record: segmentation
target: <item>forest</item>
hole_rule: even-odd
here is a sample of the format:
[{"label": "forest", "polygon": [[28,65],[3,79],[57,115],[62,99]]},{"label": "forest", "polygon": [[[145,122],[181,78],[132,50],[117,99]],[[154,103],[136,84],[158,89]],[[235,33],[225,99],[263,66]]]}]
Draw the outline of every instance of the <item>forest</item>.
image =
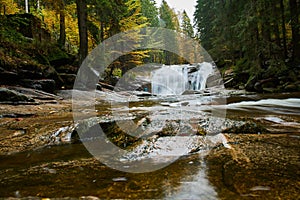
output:
[{"label": "forest", "polygon": [[281,76],[282,78],[287,74],[295,83],[299,78],[300,50],[300,26],[299,22],[300,12],[299,8],[300,4],[298,0],[264,0],[258,1],[254,0],[242,1],[223,0],[209,1],[198,0],[194,15],[195,25],[197,29],[196,37],[200,40],[202,45],[208,50],[220,67],[224,66],[232,68],[236,73],[236,81],[246,84],[247,89],[254,89],[254,83],[258,80],[270,80],[271,84],[285,84],[288,80],[278,80]]},{"label": "forest", "polygon": [[195,13],[171,7],[176,3],[190,4],[192,0],[155,0],[0,0],[0,199],[76,199],[89,200],[112,199],[186,199],[206,200],[257,199],[299,199],[300,177],[300,41],[300,0],[195,0]]},{"label": "forest", "polygon": [[[76,1],[72,0],[64,0],[56,1],[50,0],[18,1],[0,0],[1,14],[5,16],[20,13],[29,13],[40,19],[44,28],[50,31],[52,41],[57,42],[60,48],[71,54],[76,55],[78,63],[81,63],[91,50],[106,39],[118,33],[135,28],[141,28],[149,26],[154,27],[162,27],[178,31],[187,34],[192,37],[194,36],[192,23],[185,11],[182,13],[178,13],[168,5],[165,1],[158,7],[154,0],[145,0],[141,1],[133,0],[116,0],[112,1],[104,0],[81,0]],[[148,61],[170,64],[183,62],[173,55],[173,58],[167,58],[171,56],[168,52],[154,51],[136,51],[120,58],[115,62],[111,64],[110,76],[115,75],[121,76],[122,72],[124,73],[129,69]],[[8,40],[5,37],[5,30],[2,30],[2,40]]]},{"label": "forest", "polygon": [[[295,0],[232,1],[220,0],[207,2],[202,0],[197,1],[194,19],[190,19],[185,11],[181,13],[176,11],[164,0],[161,5],[156,5],[155,0],[61,0],[57,1],[51,0],[12,0],[0,0],[1,17],[25,13],[29,13],[41,21],[40,26],[44,28],[50,33],[51,43],[56,43],[59,48],[69,54],[75,56],[77,64],[73,64],[78,67],[92,49],[105,40],[116,34],[135,28],[152,27],[163,27],[186,35],[198,41],[210,54],[222,73],[226,87],[262,92],[278,92],[286,90],[299,90],[298,86],[289,84],[297,81],[299,77],[300,50],[299,1]],[[106,81],[114,85],[110,77],[120,77],[130,69],[145,63],[182,64],[188,62],[178,56],[161,50],[150,49],[131,52],[112,63],[107,71]],[[11,25],[2,20],[2,27],[7,27],[1,29],[1,42],[8,40],[15,41],[21,39],[12,37],[10,29]],[[16,23],[26,24],[26,20],[18,19]],[[184,44],[179,44],[178,49],[185,49]],[[142,40],[142,36],[135,39]]]}]

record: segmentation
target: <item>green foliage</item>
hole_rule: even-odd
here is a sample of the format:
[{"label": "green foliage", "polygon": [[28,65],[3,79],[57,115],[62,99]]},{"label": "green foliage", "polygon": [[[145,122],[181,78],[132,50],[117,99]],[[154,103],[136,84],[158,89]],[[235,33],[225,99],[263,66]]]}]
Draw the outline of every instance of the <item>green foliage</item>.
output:
[{"label": "green foliage", "polygon": [[156,8],[156,4],[154,0],[141,0],[142,15],[146,17],[148,22],[151,27],[159,27],[158,9]]},{"label": "green foliage", "polygon": [[[61,50],[55,41],[43,40],[41,41],[35,38],[31,38],[25,37],[23,32],[24,26],[26,27],[30,24],[40,24],[35,21],[39,19],[35,18],[30,18],[28,14],[19,15],[13,15],[8,17],[0,16],[1,19],[0,22],[1,27],[0,32],[1,37],[0,44],[0,66],[11,71],[11,67],[15,69],[21,68],[33,70],[42,71],[53,61],[61,60],[65,60],[69,59],[69,55],[65,51]],[[36,28],[30,26],[31,28],[30,30]],[[21,26],[23,29],[19,29]]]},{"label": "green foliage", "polygon": [[[180,31],[180,27],[178,17],[174,10],[170,8],[166,1],[163,0],[161,5],[159,9],[159,14],[162,26],[165,28],[173,30]],[[174,54],[174,53],[166,51],[163,51],[161,61],[162,63],[170,65],[171,64],[176,64],[180,63],[180,59],[179,56]],[[173,44],[172,49],[179,49],[178,38],[176,38],[169,35],[171,34],[167,34],[162,36],[162,41],[165,41],[165,45],[168,44]]]},{"label": "green foliage", "polygon": [[[25,26],[29,22],[24,18],[17,18],[9,25],[16,28],[16,30],[10,28],[6,29],[1,19],[0,23],[1,27],[0,32],[2,41],[15,42],[19,42],[24,44],[21,51],[25,50],[29,52],[18,56],[30,58],[33,55],[33,59],[48,65],[52,60],[56,60],[68,58],[68,55],[59,48],[66,49],[69,53],[78,53],[79,49],[79,37],[77,5],[75,0],[49,0],[47,1],[39,1],[39,7],[36,1],[30,2],[30,16],[35,16],[36,19],[40,19],[37,29],[47,29],[51,35],[47,40],[43,42],[35,38],[31,39],[25,37],[18,31],[17,27],[23,24]],[[166,28],[182,32],[179,21],[178,16],[172,8],[164,1],[159,9],[156,6],[155,0],[87,0],[87,19],[85,24],[88,29],[88,45],[84,45],[86,50],[91,50],[103,41],[118,33],[132,29],[141,28],[148,26],[159,27],[163,21]],[[170,52],[164,52],[157,50],[147,49],[149,50],[136,50],[120,57],[116,61],[110,65],[109,76],[114,75],[120,76],[130,69],[148,62],[159,62],[169,64],[180,63],[182,59]],[[139,49],[140,42],[146,33],[131,34],[127,39],[131,41],[127,44],[132,46],[135,49]],[[13,4],[9,6],[10,12],[20,12],[24,13],[24,1],[17,1],[13,0]],[[183,23],[187,34],[193,35],[190,20],[186,16]],[[163,38],[170,43],[174,43],[174,48],[180,48],[176,42],[177,38],[167,38]],[[8,4],[12,0],[0,0],[0,7],[6,4],[8,14]],[[60,46],[56,45],[56,41],[60,42]],[[121,55],[122,52],[114,52]],[[34,47],[34,51],[29,50]]]},{"label": "green foliage", "polygon": [[115,68],[112,73],[113,76],[121,77],[122,75],[122,70],[118,68]]},{"label": "green foliage", "polygon": [[162,27],[169,29],[175,30],[176,29],[175,24],[175,22],[173,20],[173,12],[171,8],[169,6],[166,1],[163,0],[162,3],[162,4],[159,10],[160,20],[162,20],[164,26]]},{"label": "green foliage", "polygon": [[222,64],[226,60],[231,60],[230,65],[236,66],[234,70],[238,73],[250,72],[250,77],[257,76],[267,78],[283,73],[287,68],[287,64],[295,63],[295,56],[297,52],[295,49],[295,44],[300,42],[300,36],[297,40],[298,33],[291,34],[293,29],[292,19],[299,19],[300,13],[294,13],[291,4],[300,7],[300,4],[293,0],[278,0],[274,1],[266,0],[258,1],[254,0],[228,1],[220,1],[222,0],[213,1],[197,0],[196,11],[194,14],[195,26],[197,29],[197,36],[206,50],[210,53],[215,60],[219,60]]},{"label": "green foliage", "polygon": [[185,10],[184,11],[182,15],[182,21],[181,26],[183,33],[187,35],[192,38],[194,37],[194,32],[193,28],[191,24],[191,21],[187,14]]}]

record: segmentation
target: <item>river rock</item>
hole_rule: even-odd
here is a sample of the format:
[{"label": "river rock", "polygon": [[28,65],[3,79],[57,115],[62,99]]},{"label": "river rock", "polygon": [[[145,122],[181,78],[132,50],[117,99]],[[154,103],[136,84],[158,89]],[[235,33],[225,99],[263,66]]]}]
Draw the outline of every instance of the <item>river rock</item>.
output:
[{"label": "river rock", "polygon": [[103,82],[99,82],[99,85],[103,88],[110,90],[114,90],[114,86],[108,84]]},{"label": "river rock", "polygon": [[299,90],[299,86],[298,86],[295,84],[289,83],[291,84],[287,84],[284,88],[284,91],[289,92],[294,92]]},{"label": "river rock", "polygon": [[14,72],[10,72],[5,70],[1,72],[0,70],[0,84],[15,84],[16,80],[20,79],[19,78],[18,74]]},{"label": "river rock", "polygon": [[279,89],[275,88],[262,88],[263,92],[268,93],[274,93]]},{"label": "river rock", "polygon": [[20,77],[24,79],[39,79],[43,78],[43,76],[42,72],[35,70],[21,70],[23,69],[19,70]]},{"label": "river rock", "polygon": [[258,134],[267,133],[269,132],[266,128],[259,124],[257,124],[253,122],[246,122],[246,123],[241,125],[239,124],[234,124],[233,126],[226,129],[221,132],[225,133],[244,134]]},{"label": "river rock", "polygon": [[54,80],[50,79],[34,80],[24,79],[20,81],[20,83],[22,86],[34,89],[45,91],[45,92],[54,93],[54,92],[56,89],[56,84]]},{"label": "river rock", "polygon": [[199,94],[203,94],[203,91],[187,90],[186,90],[180,95],[188,95]]},{"label": "river rock", "polygon": [[134,91],[133,94],[139,97],[147,97],[152,96],[152,94],[148,92],[144,91]]},{"label": "river rock", "polygon": [[43,69],[43,74],[46,80],[47,79],[53,79],[55,82],[57,87],[59,88],[64,85],[64,81],[59,75],[55,69],[54,67],[50,66],[44,66]]},{"label": "river rock", "polygon": [[250,78],[246,84],[245,87],[246,90],[252,92],[256,91],[255,87],[258,87],[257,78],[253,76],[253,77]]},{"label": "river rock", "polygon": [[224,79],[224,86],[227,88],[232,88],[234,85],[234,78],[232,77],[226,77],[226,79]]},{"label": "river rock", "polygon": [[223,84],[223,80],[219,74],[213,74],[215,75],[210,75],[207,79],[206,83],[207,87],[210,87],[219,86]]},{"label": "river rock", "polygon": [[64,80],[64,89],[71,89],[73,88],[76,77],[76,74],[69,74],[63,73],[58,75]]},{"label": "river rock", "polygon": [[55,68],[58,73],[65,74],[77,74],[78,70],[78,67],[75,67],[71,65],[62,65],[64,66],[60,66]]},{"label": "river rock", "polygon": [[0,101],[3,102],[34,102],[34,100],[25,95],[20,93],[13,90],[12,90],[5,88],[0,88]]},{"label": "river rock", "polygon": [[19,87],[13,86],[9,86],[8,88],[9,90],[13,90],[24,95],[25,95],[30,98],[37,100],[45,100],[50,101],[48,100],[55,102],[62,99],[62,97],[59,97],[53,94],[48,93],[40,90],[37,90],[29,88]]},{"label": "river rock", "polygon": [[270,79],[265,79],[260,81],[262,89],[263,88],[276,88],[278,84],[278,80],[275,78],[268,78]]}]

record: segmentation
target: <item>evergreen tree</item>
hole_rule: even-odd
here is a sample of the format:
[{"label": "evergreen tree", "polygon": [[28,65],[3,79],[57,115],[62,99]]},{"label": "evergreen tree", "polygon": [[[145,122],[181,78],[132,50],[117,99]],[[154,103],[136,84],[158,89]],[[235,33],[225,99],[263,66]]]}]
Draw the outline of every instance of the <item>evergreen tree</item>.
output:
[{"label": "evergreen tree", "polygon": [[159,26],[158,9],[156,8],[156,4],[154,0],[141,0],[142,12],[143,16],[145,16],[146,17],[148,22],[151,27],[157,27]]},{"label": "evergreen tree", "polygon": [[165,28],[175,30],[175,25],[173,19],[173,12],[171,8],[169,6],[165,0],[163,0],[162,3],[162,4],[159,10],[159,14],[162,25]]},{"label": "evergreen tree", "polygon": [[[170,8],[166,1],[164,0],[163,0],[161,5],[159,9],[159,14],[161,22],[161,26],[168,29],[180,31],[180,27],[178,17],[174,10]],[[180,63],[180,60],[178,56],[173,53],[168,51],[164,51],[162,60],[160,61],[167,65],[174,64]],[[168,34],[163,36],[162,40],[165,41],[165,44],[172,44],[172,47],[168,47],[174,50],[179,49],[178,43],[177,42],[177,38],[174,38]]]},{"label": "evergreen tree", "polygon": [[299,22],[300,10],[300,5],[299,1],[295,0],[289,0],[290,10],[291,19],[292,37],[292,41],[293,47],[292,52],[293,50],[293,58],[295,61],[300,62],[300,27]]},{"label": "evergreen tree", "polygon": [[211,1],[197,0],[196,11],[194,14],[195,26],[197,29],[197,35],[205,49],[209,51],[213,58],[218,61],[220,66],[235,66],[235,70],[239,73],[248,74],[249,80],[258,79],[262,79],[274,76],[283,72],[286,68],[286,64],[291,65],[299,64],[300,50],[299,5],[299,1],[295,0],[275,0],[277,1],[265,0],[260,1],[254,0],[226,1],[221,0]]},{"label": "evergreen tree", "polygon": [[192,24],[191,26],[191,21],[187,14],[185,10],[184,9],[182,16],[181,28],[183,32],[184,33],[190,37],[193,38],[194,36],[194,32]]}]

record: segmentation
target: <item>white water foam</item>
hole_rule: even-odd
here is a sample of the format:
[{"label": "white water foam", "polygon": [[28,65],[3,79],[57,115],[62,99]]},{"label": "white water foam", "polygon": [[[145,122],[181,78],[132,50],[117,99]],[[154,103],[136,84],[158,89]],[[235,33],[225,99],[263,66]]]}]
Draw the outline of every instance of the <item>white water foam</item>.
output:
[{"label": "white water foam", "polygon": [[189,90],[196,90],[194,91],[204,90],[206,87],[207,78],[214,73],[213,64],[205,62],[196,66],[186,65],[178,65],[164,66],[156,71],[152,72],[151,80],[152,94],[159,95],[181,95],[184,91]]}]

